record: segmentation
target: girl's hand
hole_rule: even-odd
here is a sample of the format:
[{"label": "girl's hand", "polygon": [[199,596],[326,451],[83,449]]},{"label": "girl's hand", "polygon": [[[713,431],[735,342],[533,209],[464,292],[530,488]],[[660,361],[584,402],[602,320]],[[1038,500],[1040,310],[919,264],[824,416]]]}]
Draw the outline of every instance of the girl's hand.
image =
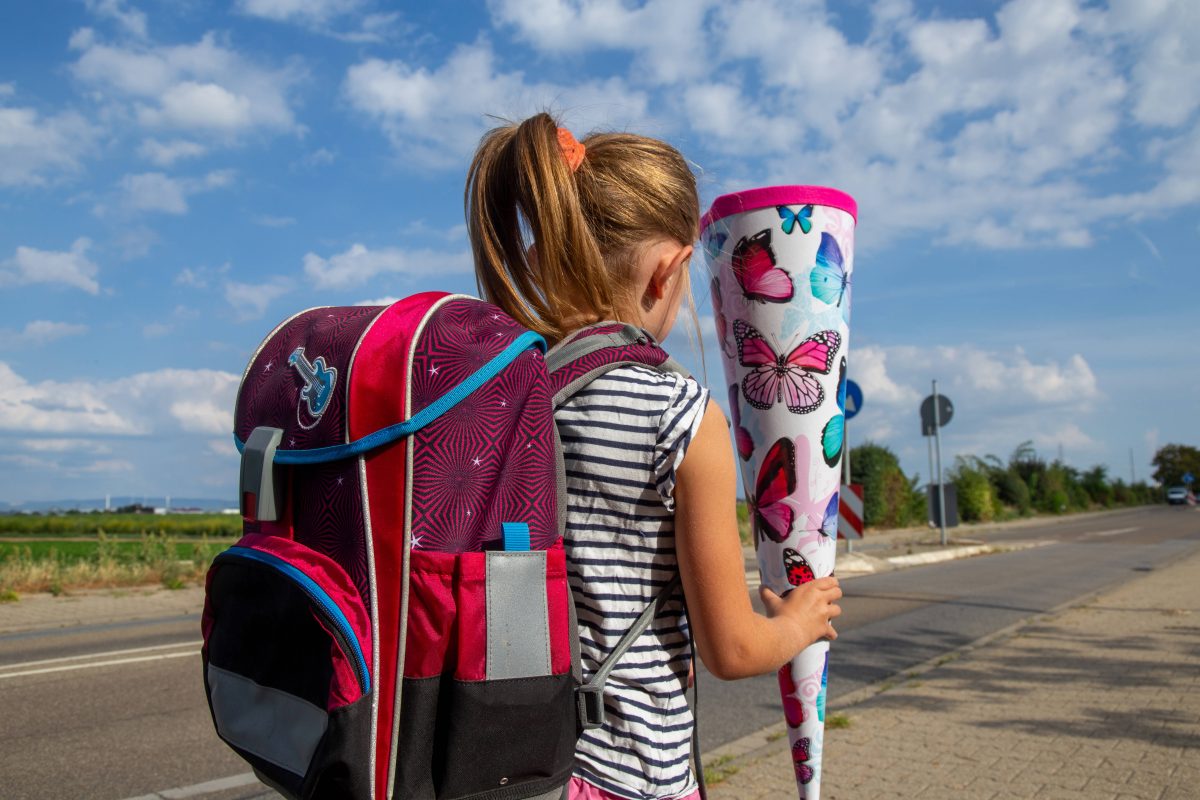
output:
[{"label": "girl's hand", "polygon": [[782,598],[766,586],[760,587],[760,597],[769,617],[790,622],[795,626],[801,649],[823,638],[832,641],[838,637],[831,621],[842,613],[840,606],[835,602],[843,596],[837,577],[829,576],[811,581],[791,590]]}]

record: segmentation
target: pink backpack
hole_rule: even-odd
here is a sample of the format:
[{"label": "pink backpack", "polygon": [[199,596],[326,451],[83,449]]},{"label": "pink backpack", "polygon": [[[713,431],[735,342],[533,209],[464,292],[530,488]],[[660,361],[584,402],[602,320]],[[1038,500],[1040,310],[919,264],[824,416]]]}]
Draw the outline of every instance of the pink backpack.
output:
[{"label": "pink backpack", "polygon": [[579,731],[603,721],[603,678],[678,584],[676,580],[646,611],[587,686],[581,685],[576,624],[562,541],[566,510],[562,455],[553,418],[554,408],[597,376],[626,362],[679,370],[647,334],[624,324],[594,325],[546,356],[544,341],[490,304],[464,296],[424,292],[385,307],[310,308],[279,325],[257,349],[243,377],[236,404],[235,435],[242,457],[240,487],[245,536],[213,561],[207,580],[203,628],[204,680],[216,731],[268,784],[291,798],[413,799],[563,797]]}]

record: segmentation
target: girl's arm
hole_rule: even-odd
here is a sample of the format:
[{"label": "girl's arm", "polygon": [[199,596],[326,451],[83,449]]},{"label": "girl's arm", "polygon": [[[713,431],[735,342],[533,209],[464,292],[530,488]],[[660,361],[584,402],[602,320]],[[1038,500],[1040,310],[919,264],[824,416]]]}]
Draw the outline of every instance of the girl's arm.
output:
[{"label": "girl's arm", "polygon": [[736,517],[736,483],[733,454],[723,413],[715,403],[710,401],[698,430],[676,472],[675,497],[676,546],[690,622],[701,659],[710,672],[725,681],[775,671],[806,647],[821,638],[837,638],[829,621],[842,612],[836,601],[843,595],[835,577],[821,578],[794,589],[781,599],[765,587],[760,592],[770,618],[757,613],[750,604]]}]

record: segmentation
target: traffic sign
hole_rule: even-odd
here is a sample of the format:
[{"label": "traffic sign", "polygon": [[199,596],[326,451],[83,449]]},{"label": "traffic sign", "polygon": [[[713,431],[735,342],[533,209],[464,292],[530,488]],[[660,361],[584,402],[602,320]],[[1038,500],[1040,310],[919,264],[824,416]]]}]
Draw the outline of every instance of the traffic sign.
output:
[{"label": "traffic sign", "polygon": [[[1193,474],[1189,471],[1184,473],[1182,477],[1182,482],[1189,485],[1194,482],[1194,478]],[[849,418],[849,413],[846,414],[847,418]],[[847,410],[848,412],[848,405]]]},{"label": "traffic sign", "polygon": [[922,403],[920,410],[923,436],[933,436],[937,426],[944,426],[952,419],[954,410],[952,402],[944,395],[938,394],[938,408],[937,423],[935,427],[934,406],[934,395],[927,396]]},{"label": "traffic sign", "polygon": [[864,514],[863,505],[863,486],[859,484],[842,484],[839,496],[839,516],[837,530],[837,538],[851,540],[862,539]]},{"label": "traffic sign", "polygon": [[856,382],[847,379],[846,386],[845,413],[845,420],[852,419],[861,409],[863,401],[863,396],[862,391]]}]

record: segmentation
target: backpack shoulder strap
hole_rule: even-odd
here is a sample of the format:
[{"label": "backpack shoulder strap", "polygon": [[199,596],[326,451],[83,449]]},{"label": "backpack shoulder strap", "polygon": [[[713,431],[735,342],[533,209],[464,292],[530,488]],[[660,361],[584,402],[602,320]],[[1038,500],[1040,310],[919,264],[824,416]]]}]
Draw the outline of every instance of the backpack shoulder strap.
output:
[{"label": "backpack shoulder strap", "polygon": [[545,360],[550,377],[553,396],[553,407],[557,408],[597,377],[621,366],[631,364],[642,365],[665,372],[673,372],[690,378],[690,373],[667,354],[648,332],[629,324],[610,322],[602,322],[584,329],[559,343],[547,353]]}]

